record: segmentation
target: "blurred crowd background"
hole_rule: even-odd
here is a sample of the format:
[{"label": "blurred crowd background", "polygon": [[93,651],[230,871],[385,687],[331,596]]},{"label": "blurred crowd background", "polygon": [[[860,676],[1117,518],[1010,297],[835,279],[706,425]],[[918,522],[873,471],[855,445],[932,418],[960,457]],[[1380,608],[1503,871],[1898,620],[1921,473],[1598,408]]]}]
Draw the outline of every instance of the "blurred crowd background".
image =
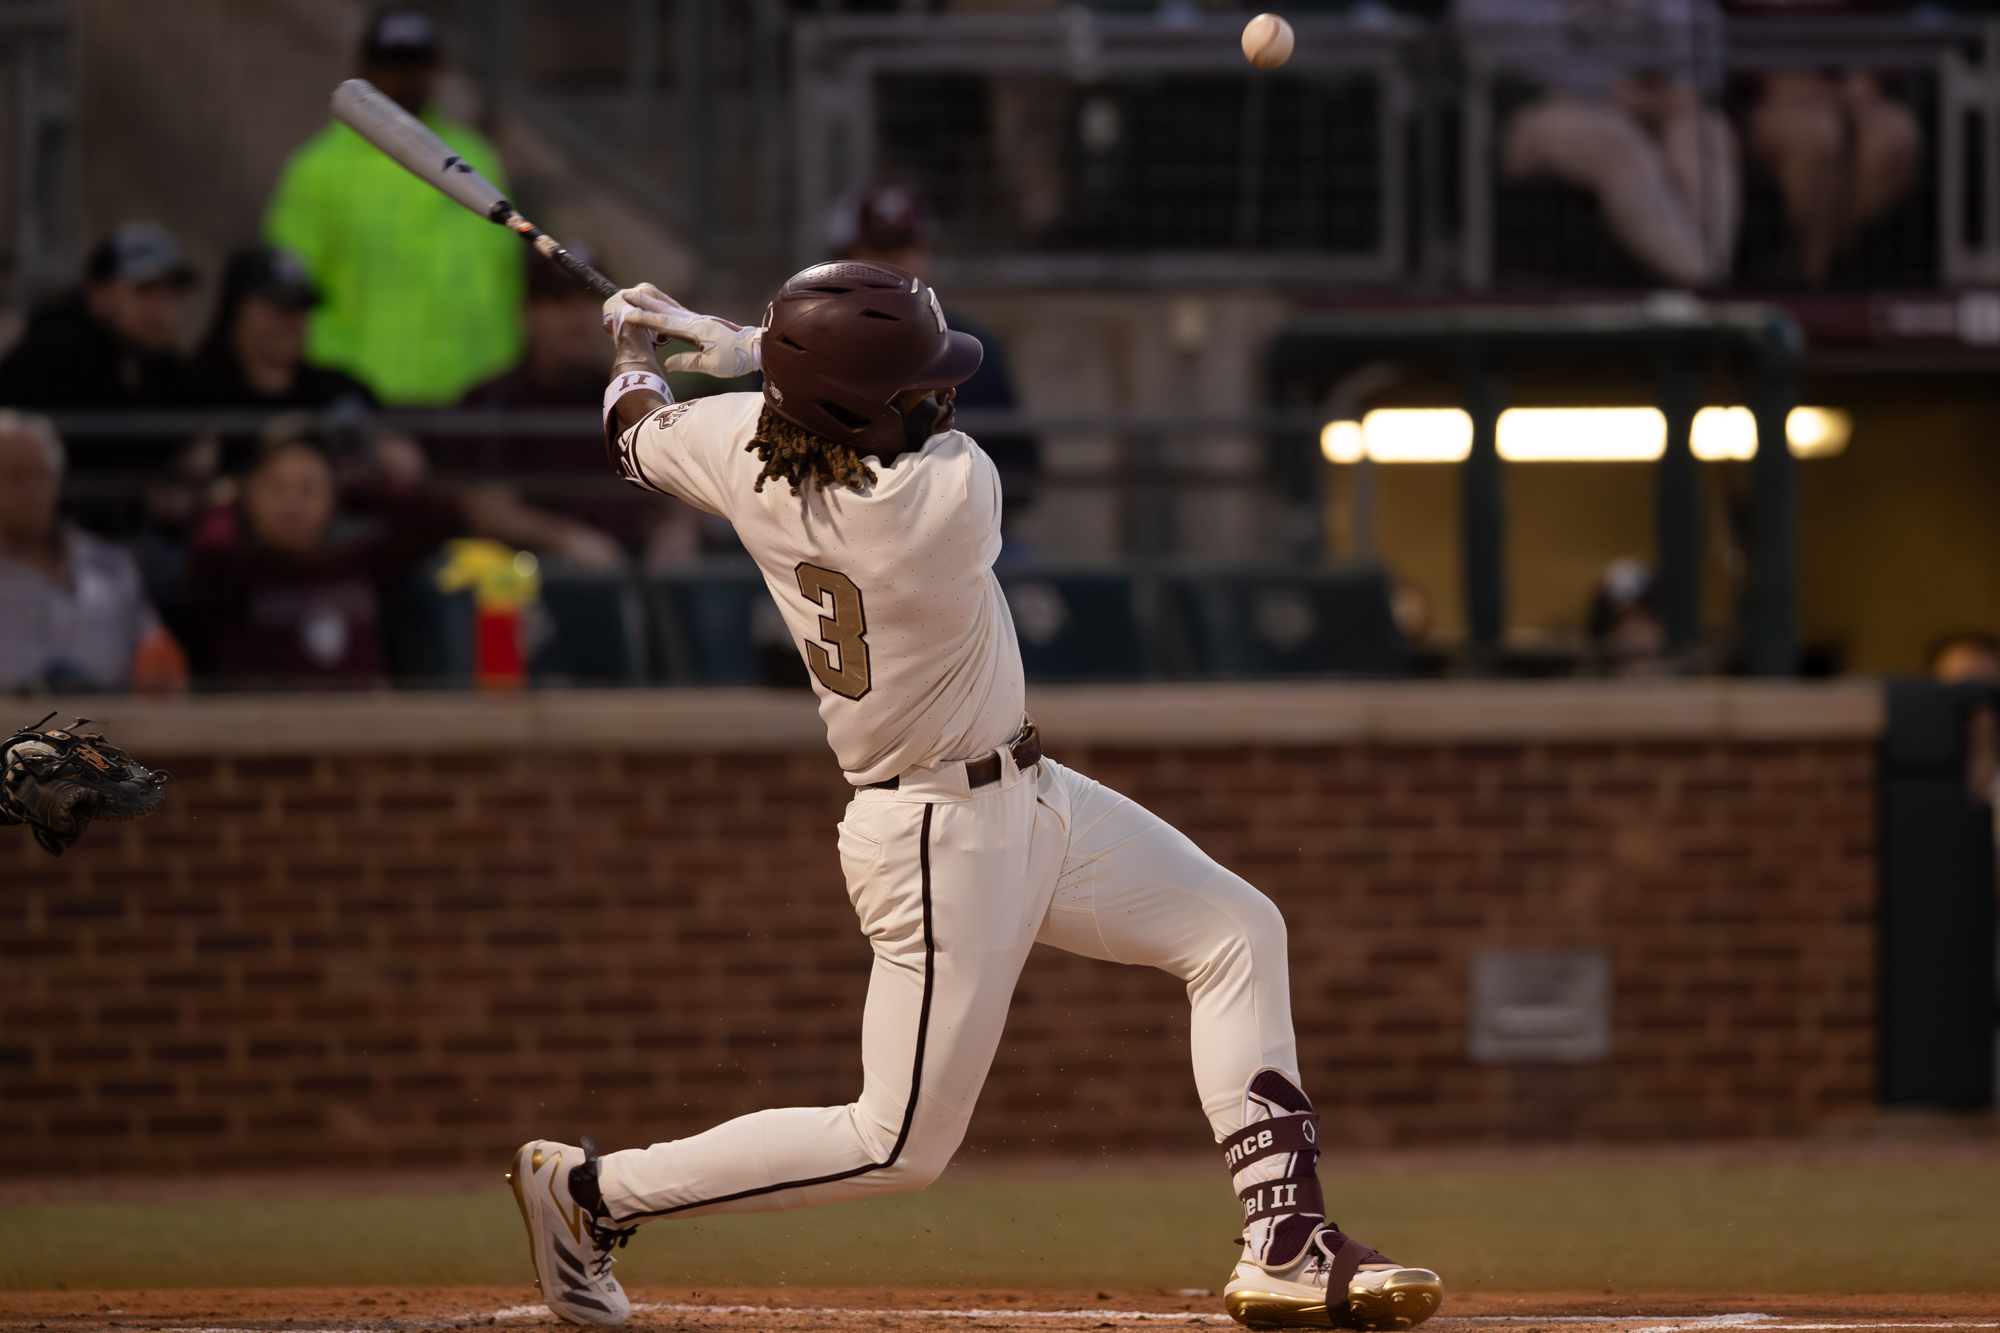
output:
[{"label": "blurred crowd background", "polygon": [[[316,695],[76,703],[181,783],[158,818],[101,832],[57,863],[22,842],[10,870],[0,1128],[79,1172],[480,1161],[535,1132],[639,1143],[760,1104],[846,1097],[864,967],[824,832],[851,793],[824,761],[799,650],[727,522],[614,479],[598,413],[611,347],[590,296],[328,120],[329,92],[358,73],[417,114],[534,219],[624,284],[648,279],[702,312],[751,323],[792,271],[845,255],[920,271],[987,358],[958,401],[1005,483],[1003,584],[1053,753],[1145,802],[1273,896],[1293,923],[1302,1041],[1352,1144],[1796,1134],[1870,1125],[1878,1108],[1992,1105],[2000,522],[2000,5],[1876,0],[1439,0],[1276,3],[1298,34],[1289,64],[1255,70],[1238,41],[1256,6],[1220,0],[431,0],[0,0],[0,689],[28,721],[84,692],[319,691]],[[1002,1068],[1016,1095],[981,1112],[982,1152],[1188,1145],[1173,979],[1049,956],[1030,964]],[[1417,677],[1695,680],[1688,688],[1276,688],[1261,682]],[[1065,691],[1044,682],[1259,681],[1251,686]],[[1772,687],[1714,677],[1925,677]],[[488,694],[563,685],[769,688]],[[679,398],[759,387],[676,375]]]},{"label": "blurred crowd background", "polygon": [[[0,347],[0,691],[676,682],[805,686],[797,656],[727,522],[612,480],[595,420],[609,351],[594,299],[498,229],[431,192],[325,116],[330,88],[357,73],[424,118],[533,217],[622,281],[652,280],[693,305],[749,321],[788,271],[838,255],[888,260],[929,276],[989,358],[959,403],[1008,486],[1003,579],[1036,678],[1913,672],[2000,679],[2000,467],[1988,446],[2000,327],[2000,6],[1857,0],[1473,0],[1288,4],[1299,52],[1282,71],[1251,70],[1235,42],[1251,7],[1216,0],[1056,5],[1048,0],[474,0],[380,7],[349,0],[0,0]],[[1665,440],[1625,449],[1609,416],[1566,451],[1508,432],[1504,408],[1658,408]],[[1566,341],[1610,329],[1632,354],[1580,357]],[[681,398],[757,387],[678,376]]]}]

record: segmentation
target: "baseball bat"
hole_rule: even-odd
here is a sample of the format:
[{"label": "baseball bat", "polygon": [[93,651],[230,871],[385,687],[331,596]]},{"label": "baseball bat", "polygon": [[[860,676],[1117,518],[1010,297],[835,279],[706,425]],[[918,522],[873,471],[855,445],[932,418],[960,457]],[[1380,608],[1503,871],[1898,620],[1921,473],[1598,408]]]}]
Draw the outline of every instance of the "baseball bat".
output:
[{"label": "baseball bat", "polygon": [[330,101],[332,114],[411,173],[475,213],[518,233],[543,255],[603,299],[618,292],[618,285],[584,262],[517,212],[499,190],[423,123],[364,79],[350,79],[337,86]]}]

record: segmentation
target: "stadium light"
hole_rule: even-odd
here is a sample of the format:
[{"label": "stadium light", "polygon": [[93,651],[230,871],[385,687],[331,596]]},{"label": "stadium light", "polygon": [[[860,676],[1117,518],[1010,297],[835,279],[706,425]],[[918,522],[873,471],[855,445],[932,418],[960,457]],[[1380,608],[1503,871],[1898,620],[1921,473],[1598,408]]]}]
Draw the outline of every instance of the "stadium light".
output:
[{"label": "stadium light", "polygon": [[[1573,462],[1654,461],[1664,454],[1666,439],[1666,419],[1655,407],[1519,408],[1503,411],[1496,426],[1499,457],[1510,462]],[[1348,420],[1326,423],[1320,435],[1321,454],[1331,463],[1348,464],[1368,458],[1380,463],[1460,462],[1469,456],[1473,426],[1468,414],[1456,408],[1374,409],[1358,423]],[[1692,423],[1691,448],[1696,458],[1706,461],[1751,459],[1756,453],[1756,422],[1750,410],[1741,406],[1701,408]],[[1852,436],[1852,415],[1841,409],[1801,405],[1787,417],[1787,445],[1795,458],[1827,458],[1843,452]]]},{"label": "stadium light", "polygon": [[1470,455],[1473,428],[1470,416],[1459,408],[1436,409],[1378,409],[1368,412],[1361,424],[1367,456],[1378,463],[1461,462]]},{"label": "stadium light", "polygon": [[1794,408],[1787,416],[1786,431],[1790,451],[1795,457],[1803,459],[1830,457],[1844,452],[1852,433],[1852,417],[1846,410],[1831,408],[1803,406]]},{"label": "stadium light", "polygon": [[1665,451],[1666,427],[1664,416],[1654,407],[1626,407],[1618,408],[1520,408],[1503,411],[1497,425],[1497,450],[1502,459],[1514,462],[1558,462],[1647,461],[1659,458]]},{"label": "stadium light", "polygon": [[1691,430],[1691,448],[1695,457],[1704,461],[1747,460],[1754,457],[1756,450],[1756,425],[1754,415],[1745,407],[1706,407],[1697,412]]},{"label": "stadium light", "polygon": [[[1691,448],[1697,458],[1707,461],[1752,459],[1757,451],[1756,423],[1753,414],[1745,407],[1708,407],[1698,412],[1693,424]],[[1852,417],[1846,410],[1813,406],[1803,406],[1792,409],[1785,422],[1788,447],[1795,458],[1807,459],[1837,456],[1844,451],[1852,435]]]},{"label": "stadium light", "polygon": [[1339,464],[1358,463],[1366,454],[1363,428],[1360,423],[1350,420],[1328,422],[1322,429],[1320,440],[1322,454],[1329,462]]}]

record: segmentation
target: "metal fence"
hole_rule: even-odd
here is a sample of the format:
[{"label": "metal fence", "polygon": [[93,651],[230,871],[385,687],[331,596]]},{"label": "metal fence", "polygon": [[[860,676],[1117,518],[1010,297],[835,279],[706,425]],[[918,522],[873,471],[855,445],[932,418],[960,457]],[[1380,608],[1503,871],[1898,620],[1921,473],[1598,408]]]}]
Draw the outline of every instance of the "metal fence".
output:
[{"label": "metal fence", "polygon": [[[1250,412],[1114,413],[1031,413],[972,409],[957,414],[958,425],[976,437],[1041,440],[1044,465],[1001,472],[1010,495],[1027,498],[1075,491],[1098,497],[1117,540],[1104,556],[1166,558],[1186,550],[1169,513],[1176,492],[1254,491],[1271,504],[1308,510],[1300,516],[1317,525],[1319,436],[1324,414],[1317,409]],[[506,484],[531,502],[633,496],[638,494],[595,457],[602,429],[597,412],[571,409],[422,409],[310,414],[256,410],[154,409],[150,410],[55,410],[49,414],[69,444],[70,468],[63,489],[70,500],[136,499],[171,472],[169,462],[183,444],[200,436],[253,438],[277,420],[314,429],[340,453],[359,453],[371,432],[390,429],[426,440],[497,438],[573,441],[585,466],[564,470],[437,472],[431,483],[446,489],[475,484]],[[1253,440],[1261,445],[1241,467],[1179,461],[1165,446],[1176,440],[1221,436]],[[1268,550],[1241,554],[1317,559],[1324,544],[1315,525],[1310,531],[1290,531]],[[1062,442],[1081,438],[1112,444],[1068,456]]]},{"label": "metal fence", "polygon": [[[1484,288],[1529,280],[1576,286],[1645,286],[1652,280],[1617,262],[1587,197],[1506,185],[1495,172],[1495,132],[1508,110],[1506,88],[1446,26],[1371,10],[1348,16],[1298,15],[1299,53],[1279,72],[1251,71],[1235,48],[1241,17],[1164,4],[1151,12],[1078,5],[1040,15],[935,14],[928,5],[800,3],[765,0],[457,0],[462,45],[489,86],[631,195],[681,224],[717,263],[785,268],[823,255],[828,213],[843,190],[886,178],[922,186],[942,213],[939,277],[958,284],[1272,282]],[[2000,280],[2000,37],[1976,17],[1924,14],[1728,20],[1695,73],[1740,124],[1762,76],[1777,69],[1872,70],[1916,113],[1926,136],[1920,178],[1908,201],[1872,230],[1843,274],[1851,286],[1919,287]],[[1748,170],[1741,283],[1756,285],[1775,270],[1764,253],[1785,243],[1783,209],[1771,180]]]},{"label": "metal fence", "polygon": [[1398,19],[1367,27],[1336,19],[1300,19],[1299,53],[1279,76],[1255,76],[1236,49],[1234,20],[1204,17],[1167,25],[1150,16],[1100,16],[1080,7],[1052,16],[969,16],[947,20],[840,18],[803,22],[794,35],[797,213],[793,255],[803,261],[823,252],[827,213],[840,191],[886,177],[916,183],[937,202],[946,240],[944,264],[959,283],[1226,279],[1385,283],[1407,272],[1410,122],[1417,95],[1406,49],[1423,39],[1423,29]]},{"label": "metal fence", "polygon": [[[963,425],[976,434],[1114,443],[1110,457],[1078,461],[1056,444],[1045,467],[1002,473],[1010,504],[1081,501],[1087,525],[1114,538],[1095,552],[1033,551],[1011,542],[998,564],[1030,677],[1045,680],[1387,675],[1442,668],[1443,658],[1405,643],[1393,619],[1390,578],[1377,564],[1332,559],[1320,537],[1317,456],[1317,410],[1229,414],[1062,415],[968,412]],[[731,540],[698,556],[648,568],[636,559],[622,570],[584,569],[546,560],[528,675],[541,683],[803,685],[798,660],[758,569]],[[394,429],[430,440],[519,437],[568,443],[560,470],[439,472],[428,483],[441,491],[503,483],[532,503],[623,500],[657,516],[658,498],[635,491],[598,459],[599,419],[591,411],[427,411],[323,414],[310,423],[338,456],[360,458],[375,431]],[[175,467],[185,443],[205,435],[252,437],[278,418],[268,412],[163,411],[53,413],[71,451],[64,497],[72,504],[131,514],[175,486],[192,495],[177,511],[184,530],[218,494]],[[418,569],[384,604],[391,666],[405,685],[457,687],[475,683],[472,594],[441,592],[432,565]],[[1225,554],[1191,549],[1176,516],[1196,510],[1211,515],[1227,495],[1295,520],[1265,547]],[[1177,463],[1170,442],[1222,434],[1263,442],[1245,467]],[[141,524],[140,546],[186,541],[156,524]],[[214,679],[210,686],[254,688],[271,682]]]},{"label": "metal fence", "polygon": [[786,175],[792,157],[787,56],[794,14],[782,0],[459,0],[451,11],[461,49],[476,75],[501,103],[531,119],[567,152],[651,210],[675,223],[717,261],[757,263],[784,252],[792,193]]},{"label": "metal fence", "polygon": [[72,275],[76,169],[70,71],[71,23],[66,5],[57,0],[13,0],[0,4],[0,304],[20,305],[30,302]]}]

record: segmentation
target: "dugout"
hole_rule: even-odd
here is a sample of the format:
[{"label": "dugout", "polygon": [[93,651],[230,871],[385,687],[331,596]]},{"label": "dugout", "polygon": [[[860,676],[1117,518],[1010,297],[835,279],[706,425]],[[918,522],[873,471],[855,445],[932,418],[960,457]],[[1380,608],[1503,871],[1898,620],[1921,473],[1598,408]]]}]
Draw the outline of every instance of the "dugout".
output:
[{"label": "dugout", "polygon": [[[1335,310],[1303,315],[1281,329],[1272,342],[1269,370],[1273,402],[1283,408],[1319,407],[1329,421],[1355,418],[1379,388],[1410,373],[1455,385],[1459,402],[1472,421],[1471,445],[1460,467],[1460,547],[1469,656],[1476,669],[1498,663],[1507,624],[1506,579],[1507,489],[1497,430],[1514,378],[1525,374],[1645,378],[1666,424],[1664,449],[1654,466],[1655,558],[1668,637],[1677,648],[1698,642],[1702,623],[1702,513],[1692,427],[1709,385],[1731,382],[1755,419],[1749,584],[1743,660],[1752,675],[1792,675],[1797,665],[1797,480],[1786,433],[1804,341],[1796,323],[1784,311],[1759,304],[1703,303],[1686,297],[1657,297],[1639,302]],[[1300,493],[1312,494],[1325,483],[1318,440],[1293,435],[1275,443],[1274,470]]]}]

